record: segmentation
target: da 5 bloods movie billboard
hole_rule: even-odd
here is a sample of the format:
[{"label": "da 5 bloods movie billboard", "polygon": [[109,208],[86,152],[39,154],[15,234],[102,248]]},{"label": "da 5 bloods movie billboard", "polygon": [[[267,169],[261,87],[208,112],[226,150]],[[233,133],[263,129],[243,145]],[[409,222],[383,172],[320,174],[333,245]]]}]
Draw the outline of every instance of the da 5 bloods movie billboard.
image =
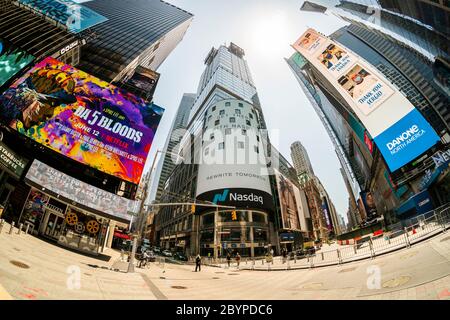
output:
[{"label": "da 5 bloods movie billboard", "polygon": [[0,98],[0,116],[8,125],[22,134],[70,158],[122,179],[138,184],[156,131],[164,110],[158,106],[148,103],[134,95],[60,61],[48,57],[36,65],[28,72],[14,83]]}]

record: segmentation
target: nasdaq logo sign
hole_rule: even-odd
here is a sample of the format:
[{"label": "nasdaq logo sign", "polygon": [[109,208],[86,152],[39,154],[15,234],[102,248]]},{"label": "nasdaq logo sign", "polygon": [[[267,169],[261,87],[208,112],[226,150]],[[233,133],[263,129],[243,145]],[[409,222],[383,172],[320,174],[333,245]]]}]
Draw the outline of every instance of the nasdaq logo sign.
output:
[{"label": "nasdaq logo sign", "polygon": [[212,202],[215,204],[219,203],[217,202],[222,202],[226,201],[229,191],[229,189],[226,189],[222,192],[224,193],[215,194]]}]

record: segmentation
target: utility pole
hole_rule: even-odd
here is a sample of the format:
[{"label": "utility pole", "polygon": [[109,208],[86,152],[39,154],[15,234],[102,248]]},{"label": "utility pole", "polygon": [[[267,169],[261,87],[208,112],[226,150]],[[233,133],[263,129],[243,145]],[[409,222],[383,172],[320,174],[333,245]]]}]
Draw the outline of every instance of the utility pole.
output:
[{"label": "utility pole", "polygon": [[133,238],[133,245],[128,267],[127,272],[132,273],[134,272],[134,260],[136,252],[137,246],[137,242],[142,236],[142,230],[146,214],[144,213],[145,202],[147,198],[149,185],[151,181],[152,174],[155,166],[158,153],[165,153],[175,155],[183,160],[184,158],[174,153],[166,151],[157,150],[147,179],[142,183],[143,191],[143,196],[141,197],[141,201],[137,217],[137,226],[134,231]]}]

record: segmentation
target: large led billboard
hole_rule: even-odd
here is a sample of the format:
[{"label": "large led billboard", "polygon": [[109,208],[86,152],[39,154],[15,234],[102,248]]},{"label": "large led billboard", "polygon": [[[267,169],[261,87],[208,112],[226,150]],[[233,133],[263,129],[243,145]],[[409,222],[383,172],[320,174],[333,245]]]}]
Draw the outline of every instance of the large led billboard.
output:
[{"label": "large led billboard", "polygon": [[282,229],[300,230],[307,231],[307,227],[305,218],[309,216],[309,210],[306,202],[306,198],[302,196],[303,191],[299,190],[299,188],[293,184],[290,180],[277,170],[274,170],[276,179],[280,205],[282,225]]},{"label": "large led billboard", "polygon": [[0,98],[0,119],[12,128],[43,145],[72,159],[119,178],[137,184],[139,183],[151,144],[164,110],[156,105],[150,104],[132,94],[62,62],[49,57],[37,64],[22,77],[17,80]]},{"label": "large led billboard", "polygon": [[103,215],[107,215],[118,219],[122,221],[130,221],[131,217],[128,209],[134,205],[133,201],[127,199],[93,186],[71,177],[35,159],[30,167],[25,177],[28,183],[39,188],[44,187],[46,193],[51,193],[59,198],[69,202],[85,209],[92,209],[97,213]]},{"label": "large led billboard", "polygon": [[91,27],[109,19],[84,6],[70,0],[18,0],[19,3],[32,9],[32,10],[50,18],[66,26],[71,33],[78,33]]},{"label": "large led billboard", "polygon": [[3,85],[26,66],[34,60],[34,56],[28,54],[24,51],[11,44],[11,43],[5,40],[0,38],[0,87]]},{"label": "large led billboard", "polygon": [[308,61],[330,81],[350,106],[375,142],[391,172],[395,171],[427,151],[439,141],[439,137],[422,115],[400,91],[374,67],[347,48],[329,39],[312,29],[308,29],[293,45],[294,49],[304,56]]}]

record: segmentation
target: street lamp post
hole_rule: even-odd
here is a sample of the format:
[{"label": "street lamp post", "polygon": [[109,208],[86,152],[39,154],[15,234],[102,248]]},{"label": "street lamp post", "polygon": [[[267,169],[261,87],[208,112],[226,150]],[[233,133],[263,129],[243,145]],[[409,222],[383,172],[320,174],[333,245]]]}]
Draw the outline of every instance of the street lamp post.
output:
[{"label": "street lamp post", "polygon": [[133,241],[132,252],[129,261],[127,272],[132,273],[134,272],[134,258],[136,253],[138,237],[139,239],[142,235],[142,228],[144,221],[145,215],[144,210],[145,202],[147,198],[148,194],[148,189],[152,174],[155,166],[158,153],[165,154],[170,154],[175,155],[183,160],[185,159],[181,156],[172,152],[166,151],[157,150],[147,179],[144,182],[142,186],[143,188],[143,197],[141,197],[141,201],[138,213],[137,222],[137,227],[135,230],[133,237]]}]

